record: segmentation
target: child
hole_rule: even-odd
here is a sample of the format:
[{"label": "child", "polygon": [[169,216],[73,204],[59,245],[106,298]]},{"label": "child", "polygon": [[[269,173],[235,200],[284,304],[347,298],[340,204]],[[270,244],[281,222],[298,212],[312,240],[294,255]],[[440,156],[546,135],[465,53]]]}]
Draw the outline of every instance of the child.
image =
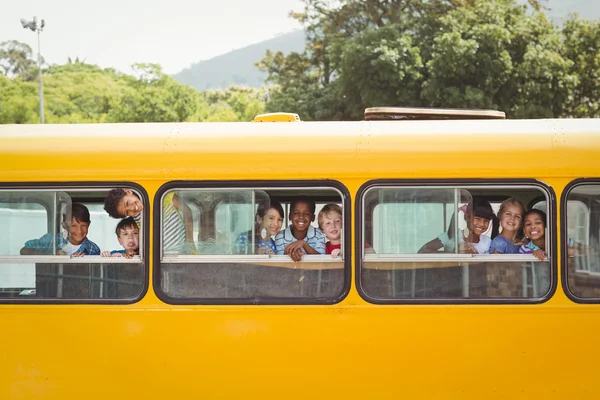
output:
[{"label": "child", "polygon": [[[193,223],[191,211],[188,206],[180,202],[179,195],[175,192],[170,192],[164,196],[163,205],[163,248],[165,252],[172,252],[188,254],[197,254],[193,239]],[[118,218],[133,217],[140,229],[141,223],[142,213],[144,206],[137,194],[130,189],[117,188],[109,191],[105,199],[104,209],[112,218]]]},{"label": "child", "polygon": [[[464,218],[467,224],[466,229],[459,231],[459,236],[458,241],[460,253],[483,254],[487,253],[493,238],[497,236],[499,228],[499,224],[497,219],[489,202],[481,198],[473,197],[472,202],[460,208],[464,213]],[[426,253],[437,252],[439,248],[443,247],[446,252],[454,252],[455,248],[454,231],[454,223],[451,223],[448,232],[444,232],[434,239],[422,246],[418,253]],[[490,222],[492,222],[492,227],[491,238],[483,233],[488,230]]]},{"label": "child", "polygon": [[71,224],[63,223],[64,233],[58,233],[54,238],[50,232],[38,239],[30,240],[26,242],[20,253],[23,255],[52,254],[53,250],[56,250],[56,255],[67,255],[77,257],[85,255],[100,255],[100,250],[98,246],[87,238],[89,226],[91,222],[89,210],[84,205],[77,203],[72,203],[72,213]]},{"label": "child", "polygon": [[318,219],[319,227],[328,240],[325,245],[325,253],[330,254],[335,259],[341,252],[342,215],[342,211],[341,207],[335,204],[326,204],[318,215]]},{"label": "child", "polygon": [[[276,255],[276,249],[275,242],[272,237],[279,233],[283,223],[283,208],[279,202],[275,200],[269,200],[258,205],[255,223],[254,242],[256,254],[265,254]],[[252,231],[247,231],[240,234],[236,240],[235,245],[237,254],[253,254],[253,249],[251,249],[251,245]]]},{"label": "child", "polygon": [[127,218],[123,219],[117,224],[115,231],[119,242],[123,246],[124,250],[102,251],[102,257],[120,257],[131,258],[135,255],[139,255],[139,229],[136,222],[131,216]]},{"label": "child", "polygon": [[141,227],[141,219],[143,208],[143,204],[137,194],[129,189],[117,188],[109,191],[105,199],[104,210],[113,218],[118,218],[133,217],[139,227]]},{"label": "child", "polygon": [[306,198],[299,198],[291,202],[290,209],[290,217],[291,225],[283,231],[280,231],[275,238],[276,247],[278,255],[288,255],[296,262],[301,261],[303,254],[325,254],[325,237],[320,230],[310,225],[315,219],[315,210],[316,206],[314,202]]},{"label": "child", "polygon": [[519,201],[513,198],[509,198],[502,202],[498,213],[498,217],[502,230],[499,235],[492,240],[488,253],[493,254],[518,254],[521,243],[523,239],[522,223],[523,217],[526,211],[526,207]]},{"label": "child", "polygon": [[537,209],[531,209],[524,214],[524,233],[529,240],[519,248],[519,253],[524,254],[533,254],[538,260],[542,261],[546,258],[545,247],[546,214],[542,211]]}]

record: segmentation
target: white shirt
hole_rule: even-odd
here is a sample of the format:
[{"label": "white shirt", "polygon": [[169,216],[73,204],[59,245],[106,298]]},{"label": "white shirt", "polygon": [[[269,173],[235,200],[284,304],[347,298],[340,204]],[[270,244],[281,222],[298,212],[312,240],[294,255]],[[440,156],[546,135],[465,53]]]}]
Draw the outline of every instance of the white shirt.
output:
[{"label": "white shirt", "polygon": [[[491,244],[491,238],[486,235],[480,235],[480,241],[477,243],[471,243],[479,254],[487,254],[489,248]],[[447,251],[453,252],[455,249],[455,243],[454,239],[451,240],[446,232],[444,232],[437,237],[442,243],[444,247]],[[459,230],[458,244],[463,243],[464,232],[463,230]]]},{"label": "white shirt", "polygon": [[81,246],[81,244],[77,245],[75,245],[67,241],[67,245],[66,243],[62,248],[63,251],[68,255],[72,255],[77,252],[77,251]]}]

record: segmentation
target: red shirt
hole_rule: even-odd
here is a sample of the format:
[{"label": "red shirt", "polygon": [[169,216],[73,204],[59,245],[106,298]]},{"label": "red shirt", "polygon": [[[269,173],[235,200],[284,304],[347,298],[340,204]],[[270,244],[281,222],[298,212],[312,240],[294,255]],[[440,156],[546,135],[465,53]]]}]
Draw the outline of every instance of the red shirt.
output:
[{"label": "red shirt", "polygon": [[326,248],[326,254],[331,254],[333,250],[337,249],[341,249],[341,244],[332,244],[331,242],[327,242],[325,246]]}]

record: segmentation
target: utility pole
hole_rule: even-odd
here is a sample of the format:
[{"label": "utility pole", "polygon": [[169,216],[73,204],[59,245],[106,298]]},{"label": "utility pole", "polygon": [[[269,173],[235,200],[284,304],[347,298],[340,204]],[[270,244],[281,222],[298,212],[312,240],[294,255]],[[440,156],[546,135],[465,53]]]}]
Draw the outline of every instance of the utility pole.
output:
[{"label": "utility pole", "polygon": [[41,54],[40,35],[45,25],[44,19],[41,19],[39,25],[36,17],[34,16],[32,21],[28,21],[24,19],[20,19],[23,28],[28,29],[32,31],[37,32],[38,44],[38,53],[37,57],[38,61],[39,97],[39,106],[40,124],[45,124],[44,111],[43,82],[42,75],[42,59]]}]

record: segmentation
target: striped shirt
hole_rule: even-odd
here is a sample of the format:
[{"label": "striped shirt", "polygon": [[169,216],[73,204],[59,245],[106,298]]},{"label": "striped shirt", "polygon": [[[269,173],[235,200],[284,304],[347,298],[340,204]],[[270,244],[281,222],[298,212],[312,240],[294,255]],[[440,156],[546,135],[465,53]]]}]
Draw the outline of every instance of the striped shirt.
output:
[{"label": "striped shirt", "polygon": [[[312,226],[309,226],[306,237],[303,239],[306,243],[320,254],[325,254],[326,250],[325,245],[325,236],[319,229]],[[277,251],[277,255],[283,255],[286,246],[298,240],[293,235],[291,231],[291,224],[284,231],[280,231],[275,237],[275,243]],[[304,255],[307,252],[303,249]]]},{"label": "striped shirt", "polygon": [[163,234],[162,238],[163,242],[163,251],[166,253],[184,253],[185,233],[185,227],[183,219],[180,213],[175,207],[173,203],[173,197],[176,193],[172,192],[164,196],[163,205]]},{"label": "striped shirt", "polygon": [[142,217],[142,212],[141,212],[134,216],[133,217],[133,218],[136,223],[138,227],[138,229],[141,229]]},{"label": "striped shirt", "polygon": [[530,241],[520,246],[522,247],[519,248],[519,253],[524,254],[531,254],[534,252],[532,251],[540,250],[542,249],[531,241]]}]

